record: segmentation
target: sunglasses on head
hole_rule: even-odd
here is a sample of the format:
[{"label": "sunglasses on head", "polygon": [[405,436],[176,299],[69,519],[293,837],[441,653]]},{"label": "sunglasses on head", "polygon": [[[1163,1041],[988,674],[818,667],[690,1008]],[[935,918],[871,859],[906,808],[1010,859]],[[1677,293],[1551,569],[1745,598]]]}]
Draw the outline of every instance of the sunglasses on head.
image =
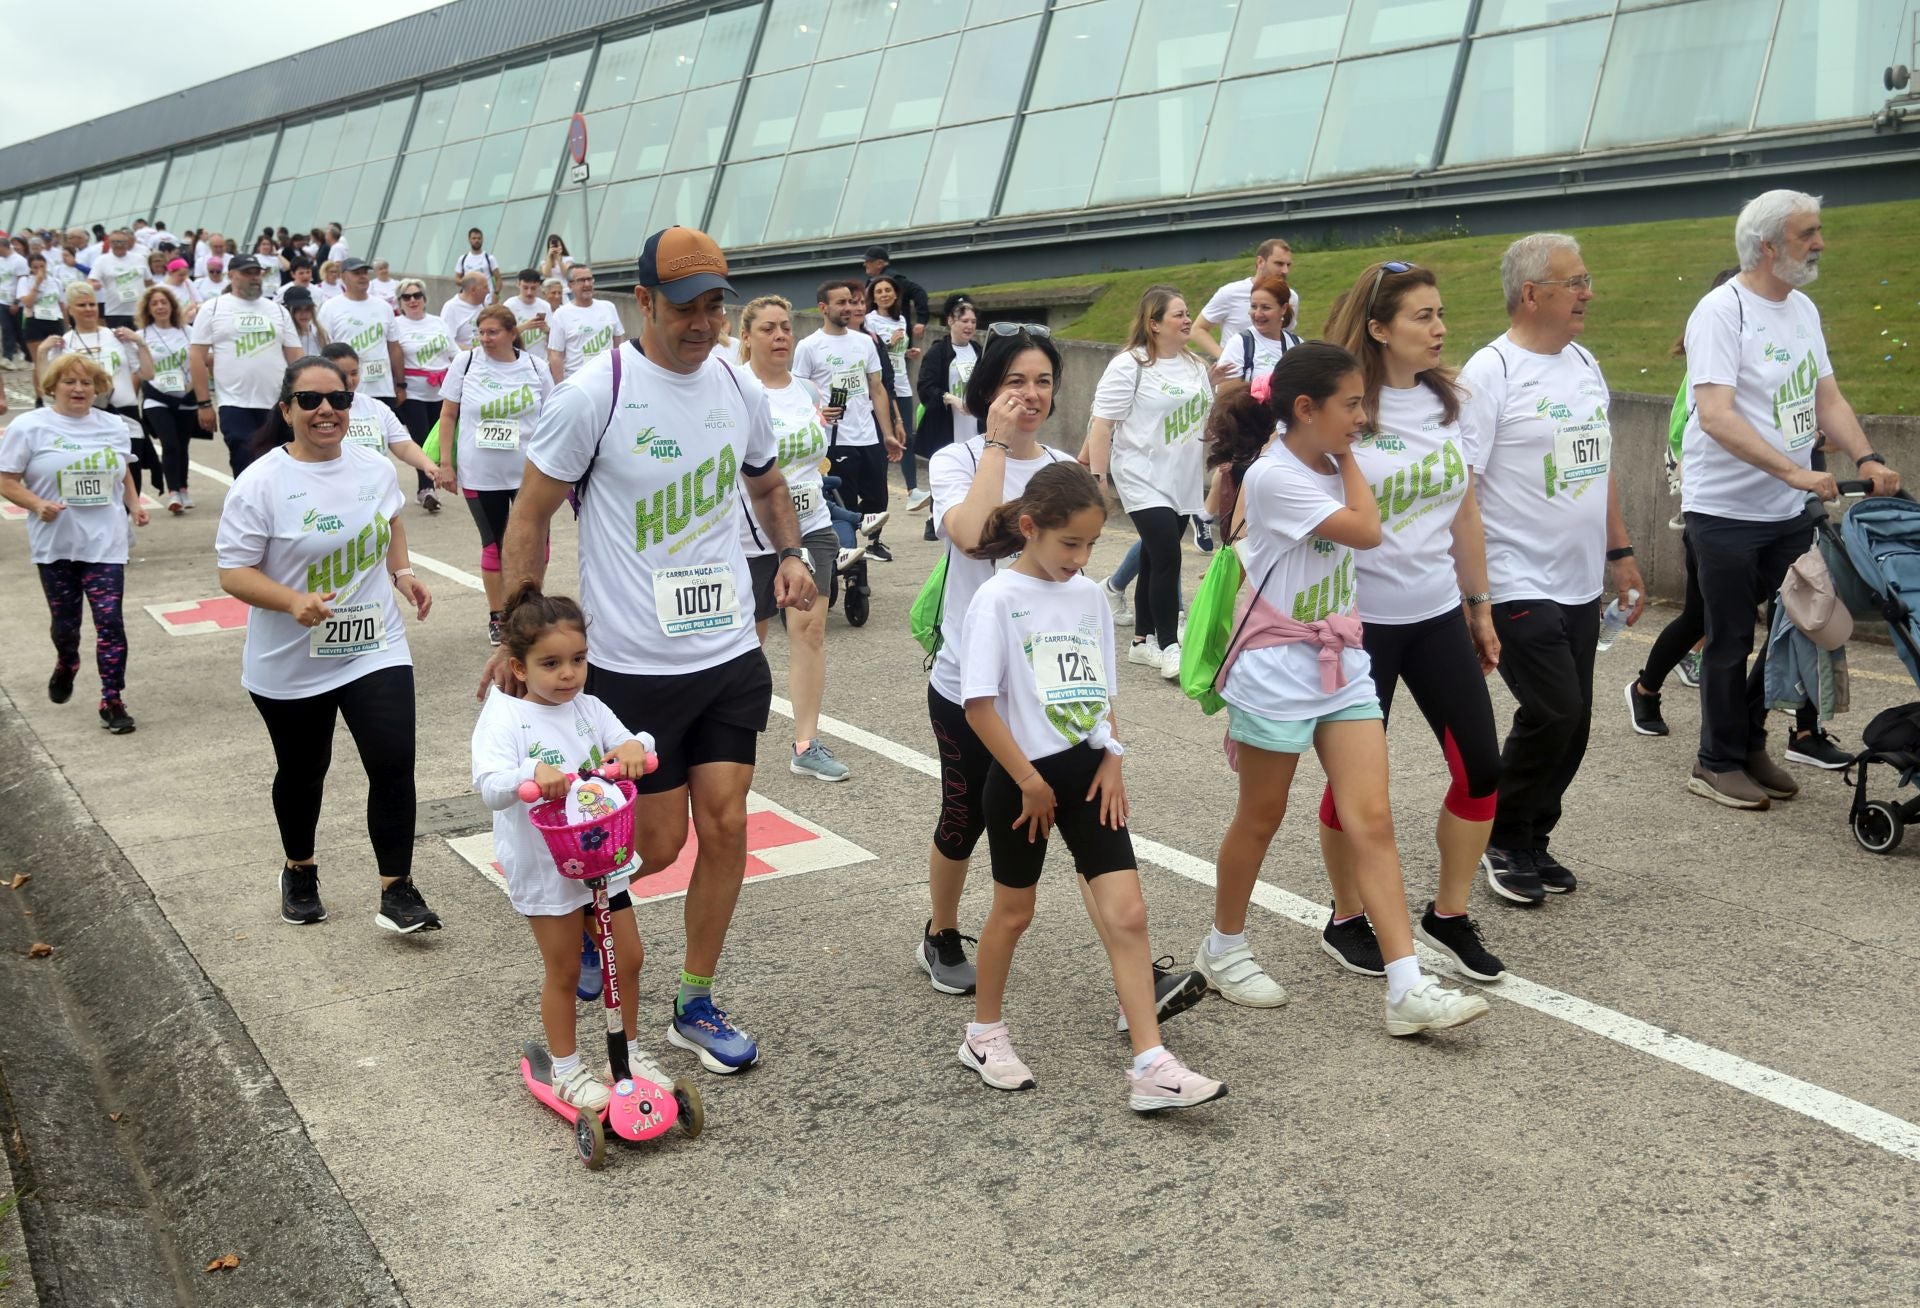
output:
[{"label": "sunglasses on head", "polygon": [[1387,273],[1402,274],[1410,271],[1418,266],[1413,263],[1395,260],[1382,263],[1376,273],[1367,301],[1367,315],[1370,319],[1383,278]]},{"label": "sunglasses on head", "polygon": [[1034,337],[1050,337],[1051,331],[1045,324],[1031,323],[994,322],[989,324],[986,329],[990,335],[998,337],[1011,337],[1024,334]]},{"label": "sunglasses on head", "polygon": [[356,393],[350,390],[338,390],[325,392],[301,390],[293,392],[290,398],[305,412],[315,412],[324,401],[336,412],[345,413],[350,409]]}]

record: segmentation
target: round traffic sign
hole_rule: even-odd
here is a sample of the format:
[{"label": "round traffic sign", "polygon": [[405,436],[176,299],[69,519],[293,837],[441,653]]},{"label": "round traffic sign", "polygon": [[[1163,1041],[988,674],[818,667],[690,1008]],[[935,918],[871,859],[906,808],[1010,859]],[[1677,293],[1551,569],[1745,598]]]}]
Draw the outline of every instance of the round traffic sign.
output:
[{"label": "round traffic sign", "polygon": [[584,164],[587,156],[587,127],[583,115],[576,113],[572,118],[568,133],[568,147],[573,163]]}]

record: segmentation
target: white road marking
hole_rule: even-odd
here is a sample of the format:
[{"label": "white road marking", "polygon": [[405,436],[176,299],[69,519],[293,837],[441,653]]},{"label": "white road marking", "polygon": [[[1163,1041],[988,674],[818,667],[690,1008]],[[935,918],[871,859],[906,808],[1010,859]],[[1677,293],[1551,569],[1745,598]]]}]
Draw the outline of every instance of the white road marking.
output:
[{"label": "white road marking", "polygon": [[[1480,989],[1488,996],[1517,1004],[1814,1120],[1895,1155],[1920,1162],[1920,1126],[1834,1092],[1697,1041],[1682,1037],[1617,1011],[1510,973],[1504,981]],[[932,778],[938,776],[938,761],[911,748],[825,715],[819,718],[820,730]],[[1255,882],[1252,901],[1276,915],[1318,932],[1329,917],[1329,908],[1263,881]],[[1206,887],[1215,885],[1215,865],[1177,849],[1135,835],[1133,845],[1140,858]],[[1422,963],[1430,970],[1458,976],[1444,960],[1422,948]],[[776,697],[772,709],[784,717],[792,717],[791,703]]]},{"label": "white road marking", "polygon": [[[410,562],[473,590],[484,589],[481,578],[443,561],[415,550],[409,549]],[[192,471],[226,486],[232,486],[235,480],[231,475],[193,461],[190,465]]]}]

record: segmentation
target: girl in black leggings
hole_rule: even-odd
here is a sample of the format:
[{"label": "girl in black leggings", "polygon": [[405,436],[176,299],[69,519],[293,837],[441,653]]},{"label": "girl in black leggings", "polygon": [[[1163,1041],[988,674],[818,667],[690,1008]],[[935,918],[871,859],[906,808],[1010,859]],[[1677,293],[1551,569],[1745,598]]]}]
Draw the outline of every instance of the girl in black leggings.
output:
[{"label": "girl in black leggings", "polygon": [[402,599],[424,620],[432,600],[409,566],[406,535],[398,516],[406,502],[386,454],[346,442],[351,398],[342,372],[328,360],[309,356],[289,366],[275,411],[259,436],[256,456],[228,493],[215,541],[223,590],[251,606],[241,677],[267,727],[278,763],[271,793],[286,860],[280,875],[282,920],[301,925],[325,921],[313,855],[336,718],[344,717],[368,776],[367,822],[382,887],[376,925],[403,934],[441,926],[410,879],[415,816],[415,712],[412,664],[402,617]]}]

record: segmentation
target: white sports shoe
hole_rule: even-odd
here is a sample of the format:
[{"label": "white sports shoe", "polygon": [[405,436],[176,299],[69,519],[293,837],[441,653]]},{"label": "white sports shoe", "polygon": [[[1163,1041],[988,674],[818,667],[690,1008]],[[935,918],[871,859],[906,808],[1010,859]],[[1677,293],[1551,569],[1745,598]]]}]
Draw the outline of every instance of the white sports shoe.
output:
[{"label": "white sports shoe", "polygon": [[571,1106],[587,1111],[598,1112],[606,1107],[611,1097],[609,1087],[583,1065],[575,1068],[572,1074],[564,1079],[555,1078],[553,1089],[557,1097]]},{"label": "white sports shoe", "polygon": [[906,504],[909,511],[916,511],[926,506],[932,498],[929,490],[921,488],[909,493]]},{"label": "white sports shoe", "polygon": [[1387,1001],[1385,1014],[1386,1030],[1392,1036],[1409,1036],[1424,1031],[1460,1026],[1485,1015],[1490,1010],[1485,998],[1444,988],[1436,977],[1423,976],[1421,982],[1396,1002]]},{"label": "white sports shoe", "polygon": [[852,548],[844,548],[839,550],[836,562],[836,570],[843,572],[866,557],[866,550],[864,546],[856,546]]},{"label": "white sports shoe", "polygon": [[1161,651],[1160,672],[1164,679],[1177,680],[1180,674],[1181,654],[1181,644],[1177,641]]},{"label": "white sports shoe", "polygon": [[1109,584],[1111,577],[1101,583],[1102,593],[1108,605],[1116,627],[1133,621],[1133,614],[1127,607],[1124,591],[1115,591]]},{"label": "white sports shoe", "polygon": [[1144,641],[1131,644],[1127,654],[1127,660],[1132,663],[1159,669],[1162,662],[1161,651],[1156,638],[1149,637]]},{"label": "white sports shoe", "polygon": [[871,540],[879,533],[889,519],[890,514],[886,511],[864,515],[857,527],[857,531]]},{"label": "white sports shoe", "polygon": [[1278,1007],[1288,1002],[1287,992],[1252,956],[1250,946],[1242,945],[1218,957],[1211,955],[1204,944],[1196,952],[1194,967],[1205,979],[1209,987],[1230,1002],[1249,1007]]},{"label": "white sports shoe", "polygon": [[1227,1090],[1225,1083],[1208,1078],[1187,1068],[1172,1053],[1162,1052],[1146,1070],[1139,1074],[1128,1073],[1129,1107],[1137,1112],[1146,1113],[1168,1109],[1198,1106],[1226,1096]]},{"label": "white sports shoe", "polygon": [[195,507],[190,491],[183,487],[178,493],[184,508],[190,510]]}]

